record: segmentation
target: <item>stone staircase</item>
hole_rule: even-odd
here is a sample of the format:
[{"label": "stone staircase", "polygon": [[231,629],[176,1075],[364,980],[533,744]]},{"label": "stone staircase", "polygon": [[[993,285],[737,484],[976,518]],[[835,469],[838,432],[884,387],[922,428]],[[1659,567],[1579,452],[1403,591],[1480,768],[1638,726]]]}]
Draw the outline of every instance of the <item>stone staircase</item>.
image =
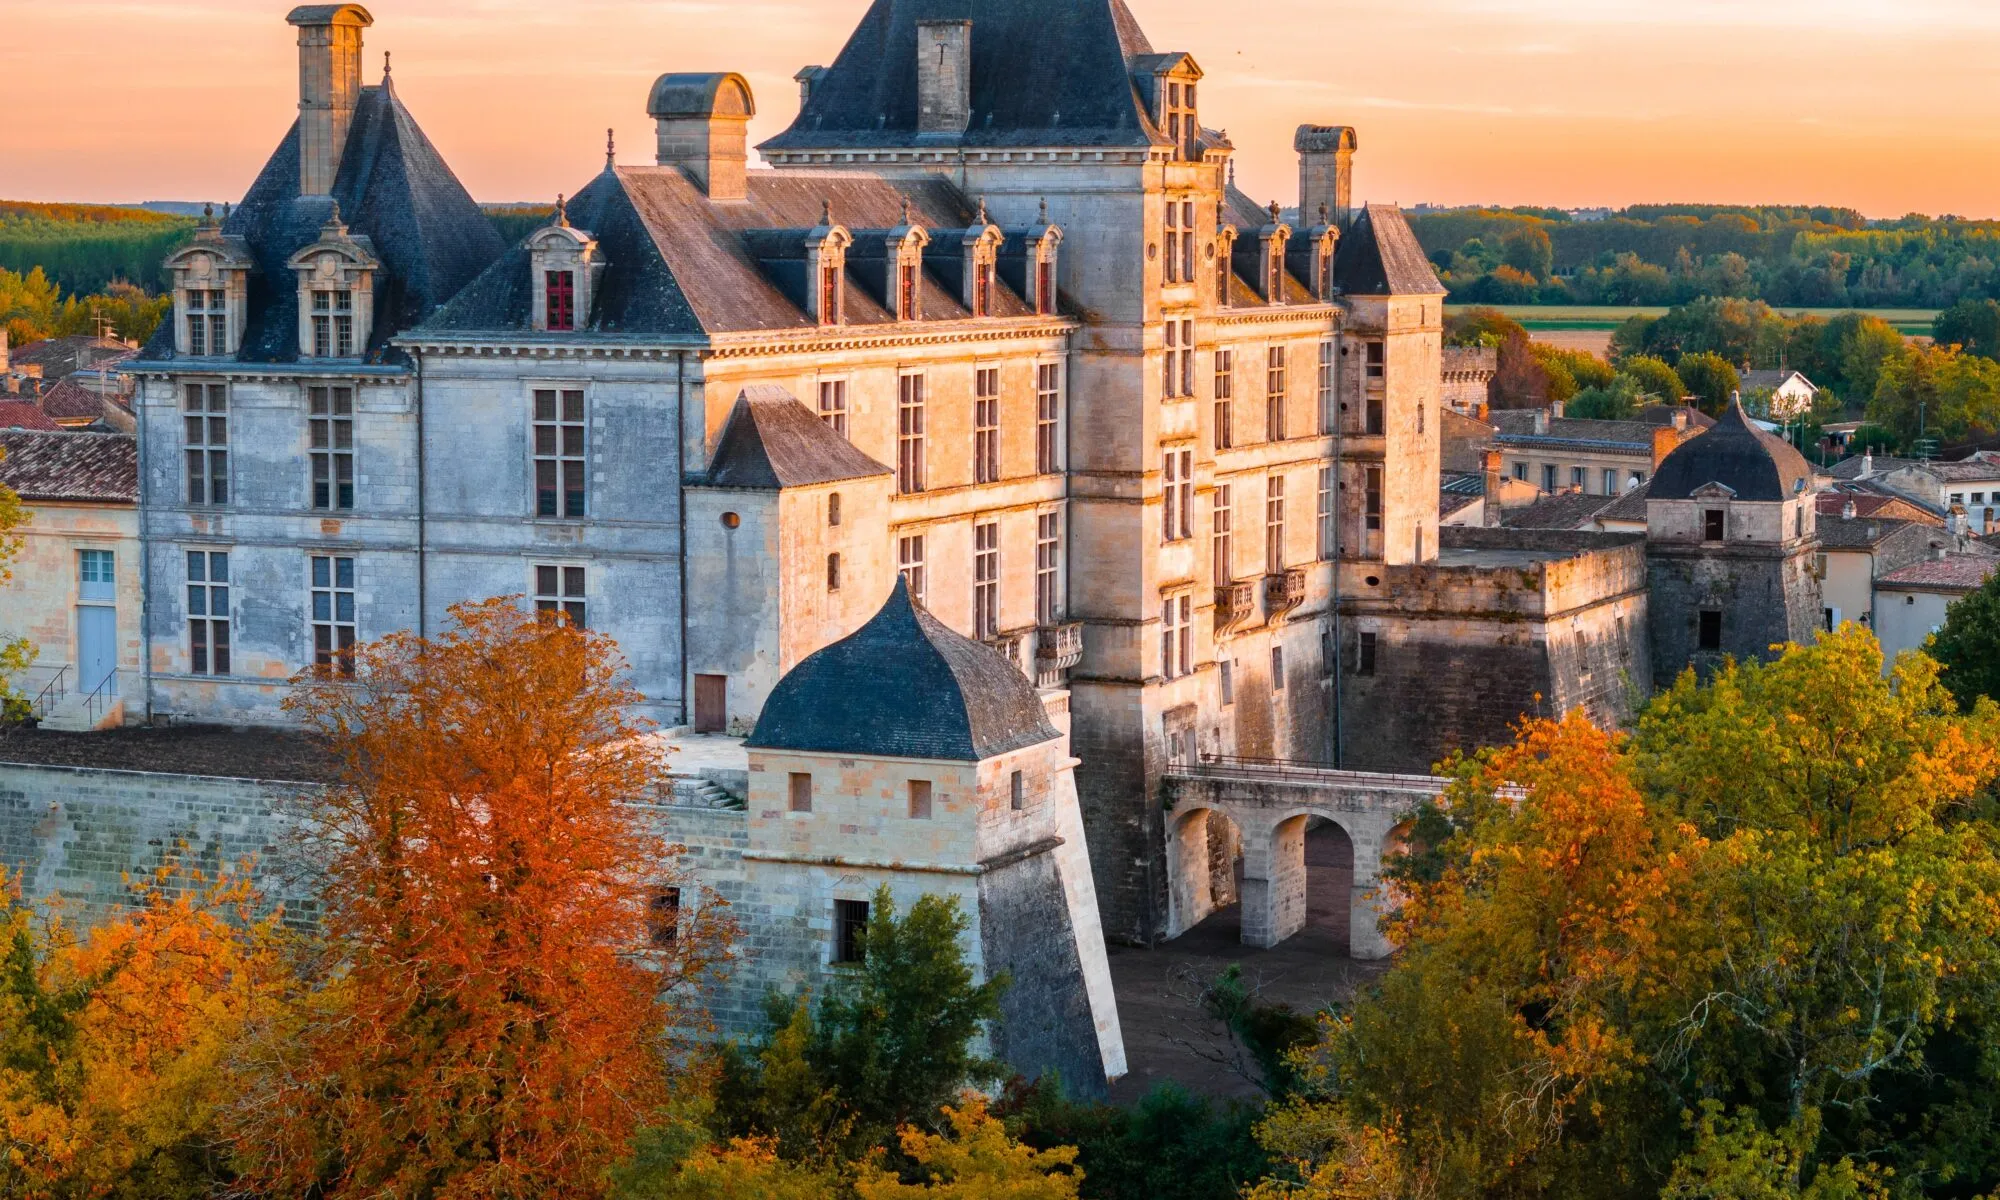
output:
[{"label": "stone staircase", "polygon": [[745,805],[743,800],[713,780],[700,775],[677,775],[669,775],[674,803],[695,807],[719,809],[742,809]]},{"label": "stone staircase", "polygon": [[40,728],[65,732],[87,732],[123,726],[125,716],[124,700],[119,696],[118,679],[115,672],[99,689],[88,694],[67,688],[69,673],[66,667],[37,698],[35,713]]}]

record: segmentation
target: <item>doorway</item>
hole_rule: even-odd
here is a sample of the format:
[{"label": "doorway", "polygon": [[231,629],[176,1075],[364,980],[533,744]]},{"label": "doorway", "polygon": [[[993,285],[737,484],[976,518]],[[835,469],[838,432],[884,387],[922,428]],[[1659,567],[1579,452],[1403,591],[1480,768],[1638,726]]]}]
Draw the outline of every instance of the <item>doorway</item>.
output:
[{"label": "doorway", "polygon": [[80,605],[77,610],[77,641],[78,685],[81,695],[93,694],[116,669],[116,608],[94,605]]},{"label": "doorway", "polygon": [[693,725],[695,733],[722,733],[727,727],[727,676],[698,674],[694,678],[694,704]]}]

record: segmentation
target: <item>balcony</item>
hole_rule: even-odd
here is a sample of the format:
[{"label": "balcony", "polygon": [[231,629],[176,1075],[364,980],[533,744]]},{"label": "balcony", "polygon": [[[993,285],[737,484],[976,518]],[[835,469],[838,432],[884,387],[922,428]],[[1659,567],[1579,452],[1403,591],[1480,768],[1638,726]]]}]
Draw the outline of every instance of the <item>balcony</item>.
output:
[{"label": "balcony", "polygon": [[1032,677],[1034,669],[1026,662],[1026,652],[1033,643],[1036,630],[1031,628],[999,633],[985,639],[983,643],[1005,658],[1025,675]]},{"label": "balcony", "polygon": [[1035,667],[1033,678],[1039,688],[1053,688],[1063,686],[1066,680],[1066,672],[1080,661],[1082,654],[1082,623],[1066,623],[1058,625],[1042,626],[1036,630]]},{"label": "balcony", "polygon": [[1295,567],[1267,575],[1264,581],[1266,613],[1272,621],[1304,602],[1306,590],[1306,574],[1304,569]]},{"label": "balcony", "polygon": [[1215,588],[1214,612],[1215,630],[1219,632],[1241,623],[1253,614],[1255,603],[1255,586],[1253,582],[1244,581],[1221,584]]}]

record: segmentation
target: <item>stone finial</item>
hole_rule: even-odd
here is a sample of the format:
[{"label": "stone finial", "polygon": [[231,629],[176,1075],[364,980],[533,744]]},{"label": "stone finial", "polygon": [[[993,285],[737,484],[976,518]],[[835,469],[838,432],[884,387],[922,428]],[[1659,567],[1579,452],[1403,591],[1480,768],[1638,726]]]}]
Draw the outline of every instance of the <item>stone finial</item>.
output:
[{"label": "stone finial", "polygon": [[607,134],[605,151],[607,171],[615,167],[615,129],[607,128]]},{"label": "stone finial", "polygon": [[1039,203],[1038,220],[1038,224],[1045,226],[1049,224],[1049,215],[1046,197],[1042,197]]},{"label": "stone finial", "polygon": [[1235,161],[1232,157],[1228,164],[1227,186],[1234,187],[1236,183],[1236,166]]},{"label": "stone finial", "polygon": [[1330,214],[1330,208],[1327,202],[1322,201],[1318,208],[1319,223],[1323,226],[1327,224]]},{"label": "stone finial", "polygon": [[222,218],[225,223],[230,219],[232,208],[230,202],[225,201],[223,207]]},{"label": "stone finial", "polygon": [[562,228],[569,228],[566,210],[566,197],[559,193],[555,208],[555,225]]},{"label": "stone finial", "polygon": [[831,213],[830,198],[823,198],[822,203],[822,214],[820,220],[821,227],[831,228],[833,224]]},{"label": "stone finial", "polygon": [[386,81],[391,75],[391,51],[384,50],[384,58],[383,77]]},{"label": "stone finial", "polygon": [[331,202],[331,211],[327,224],[329,228],[339,227],[345,230],[338,201],[334,198]]},{"label": "stone finial", "polygon": [[1279,203],[1275,200],[1269,204],[1268,211],[1271,218],[1271,223],[1275,225],[1280,223],[1282,209]]},{"label": "stone finial", "polygon": [[906,228],[912,225],[912,211],[909,196],[903,196],[901,200],[901,224]]},{"label": "stone finial", "polygon": [[983,195],[979,201],[978,209],[976,219],[976,224],[983,227],[989,223],[988,218],[986,201]]}]

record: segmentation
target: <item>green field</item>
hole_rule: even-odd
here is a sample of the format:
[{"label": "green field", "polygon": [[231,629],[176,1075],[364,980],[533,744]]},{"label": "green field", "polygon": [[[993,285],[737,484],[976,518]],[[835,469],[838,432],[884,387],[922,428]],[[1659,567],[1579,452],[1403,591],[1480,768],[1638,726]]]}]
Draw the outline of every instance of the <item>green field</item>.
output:
[{"label": "green field", "polygon": [[[1450,316],[1472,307],[1494,307],[1530,331],[1610,331],[1633,315],[1664,316],[1669,310],[1665,307],[1550,305],[1522,305],[1488,306],[1448,305],[1445,312]],[[1887,322],[1906,335],[1929,335],[1939,310],[1915,309],[1872,309],[1867,311]],[[1780,311],[1789,316],[1811,315],[1827,318],[1849,309],[1785,309]]]}]

